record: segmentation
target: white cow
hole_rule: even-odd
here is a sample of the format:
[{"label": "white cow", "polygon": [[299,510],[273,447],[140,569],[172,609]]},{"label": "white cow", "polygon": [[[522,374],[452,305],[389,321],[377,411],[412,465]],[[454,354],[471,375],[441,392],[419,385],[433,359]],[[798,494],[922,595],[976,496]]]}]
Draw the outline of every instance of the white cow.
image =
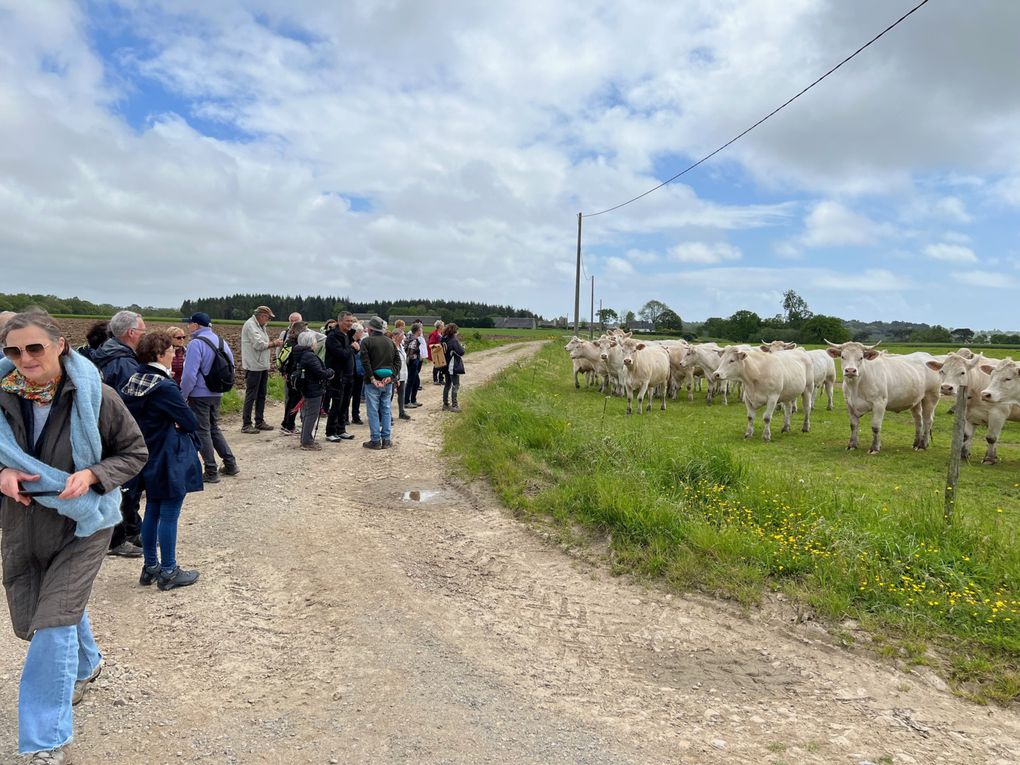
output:
[{"label": "white cow", "polygon": [[986,364],[981,366],[981,370],[990,375],[989,383],[983,390],[981,395],[982,400],[991,403],[1001,403],[1020,404],[1020,366],[1010,358],[1001,359],[997,366]]},{"label": "white cow", "polygon": [[789,350],[798,349],[806,353],[812,362],[814,380],[812,398],[812,407],[819,390],[824,388],[827,398],[827,411],[833,411],[833,398],[836,375],[835,360],[823,349],[808,350],[801,348],[796,344],[777,340],[761,346],[761,350],[770,351]]},{"label": "white cow", "polygon": [[981,392],[990,384],[990,374],[984,371],[982,367],[994,368],[996,362],[962,349],[961,352],[948,354],[944,362],[934,360],[927,362],[927,366],[939,373],[941,381],[940,391],[942,395],[956,397],[958,386],[966,385],[968,389],[962,457],[966,460],[970,455],[974,433],[977,426],[987,426],[986,440],[988,447],[982,463],[994,465],[997,460],[997,441],[1007,420],[1020,421],[1020,406],[1004,403],[995,403],[982,399]]},{"label": "white cow", "polygon": [[576,388],[580,388],[578,373],[584,373],[586,378],[586,385],[590,386],[593,382],[601,359],[601,352],[596,343],[584,340],[574,336],[565,346],[572,360],[573,366],[573,376]]},{"label": "white cow", "polygon": [[600,358],[606,369],[606,378],[600,391],[604,393],[608,384],[611,395],[624,395],[624,377],[626,372],[623,362],[622,342],[623,338],[615,335],[605,335],[597,341],[600,350]]},{"label": "white cow", "polygon": [[873,440],[868,454],[878,454],[881,446],[881,428],[886,411],[901,412],[909,409],[913,416],[915,427],[914,450],[926,449],[929,443],[934,412],[939,396],[940,381],[938,375],[924,364],[933,358],[925,354],[914,355],[910,358],[886,353],[853,341],[837,344],[827,342],[829,346],[827,353],[834,358],[840,358],[843,371],[843,392],[850,420],[851,434],[847,449],[857,449],[860,416],[870,411]]},{"label": "white cow", "polygon": [[801,397],[804,413],[803,432],[810,431],[811,395],[813,380],[811,363],[806,354],[790,353],[766,353],[757,348],[731,346],[717,352],[721,362],[710,378],[716,381],[738,381],[742,384],[743,398],[746,407],[748,423],[744,438],[751,438],[754,433],[754,423],[758,409],[764,407],[763,422],[763,440],[771,441],[771,419],[777,403],[782,404],[784,412],[784,425],[781,432],[789,432],[793,401]]},{"label": "white cow", "polygon": [[661,389],[662,399],[661,409],[666,410],[666,398],[670,373],[669,355],[667,350],[660,345],[648,344],[632,339],[627,339],[622,342],[623,360],[626,370],[624,385],[627,397],[627,415],[632,414],[632,403],[635,393],[638,400],[638,413],[642,413],[646,394],[648,395],[648,410],[651,409],[652,390]]}]

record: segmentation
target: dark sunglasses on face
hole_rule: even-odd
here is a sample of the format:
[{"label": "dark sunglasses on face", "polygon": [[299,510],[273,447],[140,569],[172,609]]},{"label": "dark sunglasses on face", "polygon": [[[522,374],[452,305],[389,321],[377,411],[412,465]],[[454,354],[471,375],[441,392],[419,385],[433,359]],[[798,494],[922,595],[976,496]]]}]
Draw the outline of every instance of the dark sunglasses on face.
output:
[{"label": "dark sunglasses on face", "polygon": [[3,348],[3,353],[8,359],[15,360],[19,359],[23,352],[32,357],[38,357],[44,354],[46,348],[51,347],[50,343],[43,344],[39,343],[33,343],[27,345],[23,348],[16,346],[7,346]]},{"label": "dark sunglasses on face", "polygon": [[185,339],[185,335],[175,335],[177,336],[173,336],[173,339],[177,340],[181,340]]}]

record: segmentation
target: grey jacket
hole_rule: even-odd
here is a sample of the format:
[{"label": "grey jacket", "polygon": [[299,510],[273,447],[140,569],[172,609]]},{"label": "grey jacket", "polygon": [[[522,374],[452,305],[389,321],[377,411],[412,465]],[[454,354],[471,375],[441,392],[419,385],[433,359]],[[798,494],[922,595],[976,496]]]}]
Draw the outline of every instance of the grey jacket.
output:
[{"label": "grey jacket", "polygon": [[[75,522],[35,502],[26,507],[5,496],[0,503],[0,553],[3,565],[3,579],[15,635],[28,641],[36,629],[76,624],[80,621],[91,591],[93,581],[105,556],[112,530],[105,529],[87,538],[74,537]],[[112,388],[103,385],[99,419],[99,428],[103,449],[102,461],[90,467],[99,482],[91,489],[103,493],[115,491],[144,468],[148,455],[143,436],[118,394]],[[50,413],[39,454],[43,462],[67,472],[75,471],[71,449],[70,430],[71,408],[76,390],[69,376]],[[28,451],[28,436],[19,398],[15,394],[0,392],[0,416],[5,416],[21,448]]]},{"label": "grey jacket", "polygon": [[266,371],[270,369],[269,335],[264,327],[261,326],[253,315],[243,325],[241,336],[241,351],[242,369],[249,371]]}]

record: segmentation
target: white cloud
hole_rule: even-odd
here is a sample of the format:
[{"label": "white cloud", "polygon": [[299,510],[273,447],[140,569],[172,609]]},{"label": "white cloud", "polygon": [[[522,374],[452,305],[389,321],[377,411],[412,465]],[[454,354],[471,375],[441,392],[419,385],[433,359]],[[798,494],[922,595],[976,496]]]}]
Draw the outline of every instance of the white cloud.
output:
[{"label": "white cloud", "polygon": [[740,249],[726,242],[707,243],[703,242],[689,242],[676,245],[669,249],[667,255],[669,259],[680,263],[713,264],[722,262],[739,260],[742,256]]},{"label": "white cloud", "polygon": [[812,248],[854,245],[862,246],[874,243],[878,237],[880,227],[865,217],[854,212],[842,204],[832,201],[823,201],[814,206],[805,220],[805,230],[799,241],[803,246]]},{"label": "white cloud", "polygon": [[628,249],[624,256],[629,260],[636,262],[645,264],[654,263],[660,260],[660,256],[656,252],[652,251],[636,249]]},{"label": "white cloud", "polygon": [[622,258],[613,256],[608,258],[606,262],[607,269],[610,273],[620,275],[629,275],[635,273],[634,269],[630,262]]},{"label": "white cloud", "polygon": [[940,243],[926,246],[923,253],[930,258],[941,261],[961,263],[964,262],[977,262],[978,258],[971,248],[958,244]]},{"label": "white cloud", "polygon": [[810,280],[810,285],[814,288],[844,292],[845,291],[856,292],[860,291],[875,292],[899,292],[913,288],[912,280],[908,278],[883,269],[872,269],[857,273],[846,274],[826,273],[819,273]]},{"label": "white cloud", "polygon": [[1016,278],[1011,275],[998,272],[979,270],[962,272],[954,272],[951,277],[958,282],[980,288],[1009,289],[1017,288],[1020,284]]}]

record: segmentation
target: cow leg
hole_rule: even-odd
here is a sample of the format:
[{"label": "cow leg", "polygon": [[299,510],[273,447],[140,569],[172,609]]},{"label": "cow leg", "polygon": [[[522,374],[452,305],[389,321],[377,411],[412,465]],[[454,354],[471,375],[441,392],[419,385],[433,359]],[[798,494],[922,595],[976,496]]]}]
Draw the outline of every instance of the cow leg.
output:
[{"label": "cow leg", "polygon": [[[802,432],[810,432],[810,421],[811,413],[814,407],[814,401],[813,397],[809,391],[805,391],[802,395],[804,414],[804,418],[802,426]],[[810,404],[809,401],[809,396],[811,396]]]},{"label": "cow leg", "polygon": [[834,385],[834,381],[826,381],[824,385],[826,390],[827,400],[827,411],[832,411],[834,407],[833,405]]},{"label": "cow leg", "polygon": [[926,449],[930,443],[935,409],[939,400],[937,392],[934,396],[924,398],[921,403],[922,422],[921,449]]},{"label": "cow leg", "polygon": [[786,433],[790,432],[792,415],[795,402],[781,402],[779,405],[783,412],[784,418],[784,423],[781,432]]},{"label": "cow leg", "polygon": [[661,411],[666,411],[666,403],[667,391],[665,386],[663,386],[662,399],[661,407]]},{"label": "cow leg", "polygon": [[997,443],[1007,416],[1007,411],[998,411],[993,409],[989,412],[988,423],[988,429],[986,435],[986,440],[988,448],[982,462],[989,465],[997,463]]},{"label": "cow leg", "polygon": [[767,442],[771,442],[771,422],[774,411],[778,401],[778,395],[773,395],[768,397],[765,406],[763,417],[763,440]]},{"label": "cow leg", "polygon": [[637,400],[638,398],[638,412],[639,414],[643,413],[646,401],[646,397],[648,393],[648,382],[645,382],[642,386],[638,393]]},{"label": "cow leg", "polygon": [[722,388],[723,404],[728,407],[728,402],[729,382],[724,382]]},{"label": "cow leg", "polygon": [[626,386],[627,408],[627,415],[632,415],[632,410],[633,390],[629,385]]},{"label": "cow leg", "polygon": [[[969,459],[971,453],[973,442],[973,437],[976,430],[976,425],[968,420],[964,427],[964,438],[961,450],[961,458],[965,460]],[[994,452],[994,447],[990,446],[990,450]],[[989,430],[989,436],[991,431]]]},{"label": "cow leg", "polygon": [[920,450],[925,448],[924,441],[924,420],[922,403],[919,403],[911,408],[911,413],[914,420],[915,428],[915,437],[913,445],[914,450]]},{"label": "cow leg", "polygon": [[756,409],[751,404],[751,403],[745,400],[745,406],[747,414],[747,427],[745,431],[745,439],[749,439],[753,437],[754,433],[754,423],[756,415]]},{"label": "cow leg", "polygon": [[580,388],[580,384],[578,378],[578,374],[580,370],[576,367],[575,367],[573,375],[576,390]]},{"label": "cow leg", "polygon": [[873,436],[869,454],[877,454],[880,452],[881,430],[885,412],[885,401],[873,403],[871,422],[871,428]]},{"label": "cow leg", "polygon": [[848,411],[850,427],[850,438],[847,446],[847,450],[856,450],[858,447],[858,442],[860,418],[860,414],[848,407]]}]

